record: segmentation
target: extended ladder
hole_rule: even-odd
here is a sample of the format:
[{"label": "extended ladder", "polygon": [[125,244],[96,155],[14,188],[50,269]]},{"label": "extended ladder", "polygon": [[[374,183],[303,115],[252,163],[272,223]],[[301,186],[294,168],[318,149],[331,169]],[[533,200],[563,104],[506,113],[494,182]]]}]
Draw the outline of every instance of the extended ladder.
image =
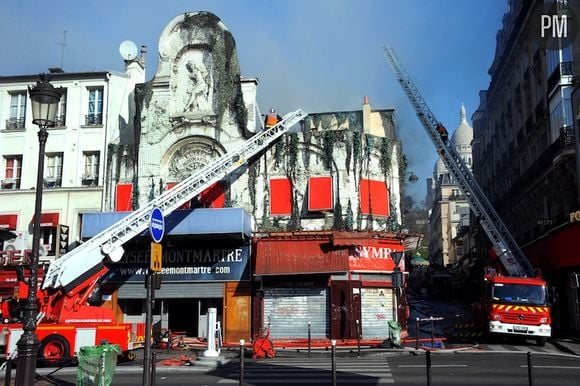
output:
[{"label": "extended ladder", "polygon": [[122,245],[148,228],[152,211],[156,206],[166,216],[199,194],[213,184],[222,179],[237,169],[258,153],[267,148],[282,136],[288,132],[291,127],[306,117],[306,113],[299,109],[284,116],[280,122],[269,129],[255,135],[238,148],[229,152],[200,170],[196,171],[192,175],[141,208],[135,211],[51,263],[49,267],[42,285],[42,289],[51,288],[63,288],[68,291],[86,274],[102,263],[104,257],[108,256],[111,261],[116,262],[120,260],[123,254]]},{"label": "extended ladder", "polygon": [[467,198],[473,212],[492,243],[494,250],[508,273],[512,276],[534,276],[533,268],[519,247],[477,183],[470,170],[450,142],[445,143],[440,136],[436,129],[439,122],[427,105],[415,85],[398,60],[392,48],[384,46],[384,53],[398,80],[414,108],[418,117],[449,171]]}]

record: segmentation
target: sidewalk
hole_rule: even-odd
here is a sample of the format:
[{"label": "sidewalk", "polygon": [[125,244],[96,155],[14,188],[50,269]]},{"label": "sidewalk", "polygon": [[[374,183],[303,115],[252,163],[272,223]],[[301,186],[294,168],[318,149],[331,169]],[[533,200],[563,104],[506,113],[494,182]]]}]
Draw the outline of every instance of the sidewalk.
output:
[{"label": "sidewalk", "polygon": [[570,337],[563,337],[559,338],[551,338],[547,341],[552,344],[560,350],[568,353],[573,355],[580,356],[580,338]]}]

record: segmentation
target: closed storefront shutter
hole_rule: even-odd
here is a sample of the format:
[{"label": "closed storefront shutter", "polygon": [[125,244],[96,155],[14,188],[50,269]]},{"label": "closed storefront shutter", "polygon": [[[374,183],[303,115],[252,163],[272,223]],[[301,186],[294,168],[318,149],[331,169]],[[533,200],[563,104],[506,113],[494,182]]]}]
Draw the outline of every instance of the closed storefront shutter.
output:
[{"label": "closed storefront shutter", "polygon": [[308,338],[308,322],[311,321],[311,338],[328,338],[330,329],[329,308],[328,288],[264,288],[264,325],[265,329],[270,321],[270,336],[275,339],[294,338]]},{"label": "closed storefront shutter", "polygon": [[387,322],[394,319],[393,312],[394,303],[393,288],[361,288],[361,307],[362,329],[362,335],[363,339],[387,339],[389,334]]},{"label": "closed storefront shutter", "polygon": [[[161,288],[155,291],[155,298],[159,299],[212,298],[223,298],[224,294],[224,283],[219,282],[213,283],[162,283]],[[143,283],[126,283],[119,288],[118,299],[146,299],[146,290]]]}]

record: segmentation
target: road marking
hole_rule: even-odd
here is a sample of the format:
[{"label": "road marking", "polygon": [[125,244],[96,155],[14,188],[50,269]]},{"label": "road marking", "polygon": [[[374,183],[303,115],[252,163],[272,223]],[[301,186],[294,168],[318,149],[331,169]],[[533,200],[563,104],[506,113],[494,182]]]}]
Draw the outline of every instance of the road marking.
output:
[{"label": "road marking", "polygon": [[[431,367],[449,368],[458,367],[464,368],[469,366],[468,365],[458,364],[453,364],[447,365],[442,364],[438,365],[431,365]],[[398,365],[399,368],[424,368],[427,366],[424,364],[420,365]]]},{"label": "road marking", "polygon": [[[579,370],[580,368],[579,366],[556,366],[538,365],[534,365],[531,367],[535,368],[552,369],[562,369],[567,370],[565,369],[574,370]],[[526,368],[529,366],[525,365],[520,365],[521,368]]]}]

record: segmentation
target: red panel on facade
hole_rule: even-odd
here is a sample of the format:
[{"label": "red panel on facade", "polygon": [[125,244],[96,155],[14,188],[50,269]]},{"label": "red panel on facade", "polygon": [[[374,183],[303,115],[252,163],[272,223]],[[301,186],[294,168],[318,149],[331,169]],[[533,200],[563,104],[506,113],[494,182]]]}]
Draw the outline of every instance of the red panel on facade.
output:
[{"label": "red panel on facade", "polygon": [[132,183],[120,184],[122,183],[116,185],[116,212],[132,211],[133,187]]},{"label": "red panel on facade", "polygon": [[374,216],[389,216],[389,200],[387,186],[385,182],[377,180],[361,179],[360,184],[360,202],[361,212],[366,215],[371,214]]},{"label": "red panel on facade", "polygon": [[[42,227],[57,227],[59,223],[59,213],[43,213],[41,214],[40,225]],[[35,220],[35,216],[33,216],[31,222],[33,224]]]},{"label": "red panel on facade", "polygon": [[4,215],[0,215],[0,229],[16,230],[18,216],[15,214],[6,214]]},{"label": "red panel on facade", "polygon": [[312,211],[333,210],[333,185],[331,176],[317,176],[315,177],[310,177],[308,187],[308,210]]},{"label": "red panel on facade", "polygon": [[326,239],[307,239],[285,238],[277,239],[273,239],[261,239],[257,241],[255,249],[256,252],[255,275],[264,275],[296,274],[346,272],[348,268],[348,248],[336,248],[332,246],[330,238]]},{"label": "red panel on facade", "polygon": [[290,215],[292,212],[292,198],[291,183],[288,178],[271,178],[270,181],[270,215]]},{"label": "red panel on facade", "polygon": [[220,182],[216,182],[208,188],[203,191],[199,196],[199,199],[203,207],[208,208],[224,208],[225,204],[225,189],[224,184]]},{"label": "red panel on facade", "polygon": [[558,269],[576,267],[580,259],[580,244],[577,239],[580,234],[580,222],[577,222],[553,232],[548,236],[539,240],[524,248],[524,252],[534,267],[538,267],[547,272]]}]

